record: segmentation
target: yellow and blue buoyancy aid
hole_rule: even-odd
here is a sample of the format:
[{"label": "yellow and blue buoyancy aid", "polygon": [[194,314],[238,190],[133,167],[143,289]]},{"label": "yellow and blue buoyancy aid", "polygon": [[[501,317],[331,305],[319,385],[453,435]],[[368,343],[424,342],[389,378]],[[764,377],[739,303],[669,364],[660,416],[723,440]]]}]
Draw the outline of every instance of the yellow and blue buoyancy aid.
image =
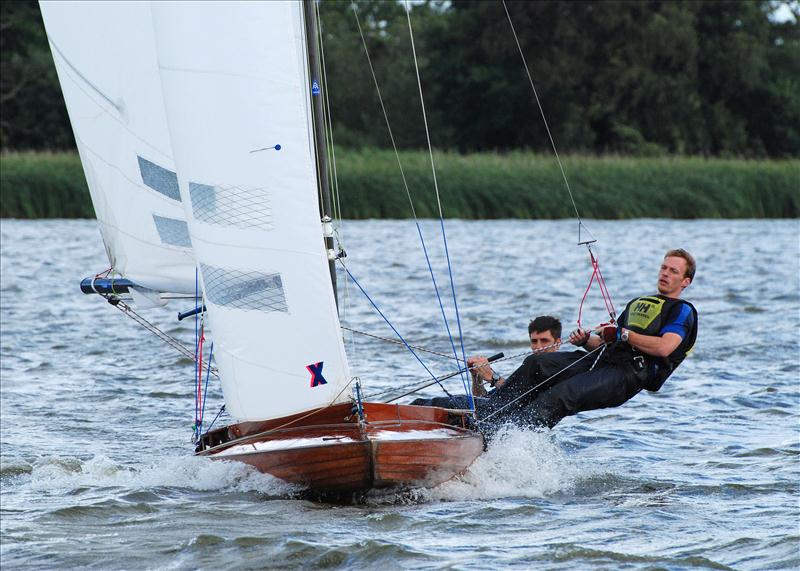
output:
[{"label": "yellow and blue buoyancy aid", "polygon": [[[644,388],[651,391],[658,391],[670,375],[692,349],[696,341],[698,316],[697,311],[691,303],[682,299],[670,298],[659,294],[636,298],[628,303],[624,312],[620,317],[619,326],[634,332],[646,335],[655,336],[661,335],[664,327],[678,318],[686,306],[691,312],[693,317],[691,327],[678,346],[669,356],[662,358],[644,355],[648,362],[649,376],[643,383]],[[632,356],[642,354],[622,341],[616,343],[617,354],[620,349]],[[627,352],[619,346],[628,347]]]}]

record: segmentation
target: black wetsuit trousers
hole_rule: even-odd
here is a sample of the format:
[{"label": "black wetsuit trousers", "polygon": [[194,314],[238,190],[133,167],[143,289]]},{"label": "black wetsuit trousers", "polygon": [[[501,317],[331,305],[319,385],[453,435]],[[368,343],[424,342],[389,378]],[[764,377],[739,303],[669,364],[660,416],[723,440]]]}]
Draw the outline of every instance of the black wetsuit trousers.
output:
[{"label": "black wetsuit trousers", "polygon": [[[563,352],[544,353],[528,356],[519,368],[509,376],[503,386],[492,391],[488,397],[473,397],[479,418],[492,414],[496,421],[504,422],[513,421],[521,411],[529,407],[538,394],[557,383],[580,373],[588,371],[594,361],[594,357],[583,351]],[[424,399],[417,399],[411,403],[415,405],[436,406],[447,408],[470,408],[469,399],[465,394]]]},{"label": "black wetsuit trousers", "polygon": [[519,424],[534,426],[545,426],[552,428],[565,417],[581,412],[619,406],[637,394],[641,389],[641,383],[630,364],[599,364],[594,370],[582,373],[560,382],[538,395],[528,407],[518,413],[518,417],[511,420]]},{"label": "black wetsuit trousers", "polygon": [[[534,355],[527,358],[521,367],[511,375],[505,385],[491,393],[488,398],[475,398],[476,411],[479,422],[490,431],[506,423],[535,427],[552,427],[565,417],[585,411],[619,406],[631,398],[641,390],[641,382],[632,366],[626,363],[616,364],[600,362],[590,371],[595,359],[583,352],[577,351],[572,353],[562,352]],[[469,408],[468,398],[462,395],[452,397],[439,397],[432,399],[417,399],[413,404],[454,408]]]}]

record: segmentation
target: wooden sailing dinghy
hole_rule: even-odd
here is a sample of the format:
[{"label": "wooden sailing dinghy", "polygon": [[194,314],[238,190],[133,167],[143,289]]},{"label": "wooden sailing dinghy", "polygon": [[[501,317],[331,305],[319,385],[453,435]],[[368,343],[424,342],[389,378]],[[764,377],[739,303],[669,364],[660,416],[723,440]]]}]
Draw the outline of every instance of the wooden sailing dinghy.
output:
[{"label": "wooden sailing dinghy", "polygon": [[[319,75],[315,62],[314,10],[299,2],[57,2],[41,2],[45,24],[112,271],[85,283],[83,291],[99,293],[131,315],[123,300],[130,296],[139,308],[163,304],[167,298],[181,294],[193,300],[213,331],[213,352],[228,412],[237,422],[203,434],[197,421],[197,455],[214,459],[244,462],[264,472],[319,492],[357,492],[374,488],[434,486],[466,470],[483,449],[483,435],[467,428],[466,411],[364,402],[350,391],[353,382],[343,342],[335,295],[335,248],[330,220]],[[204,357],[202,329],[194,354]],[[199,387],[206,365],[196,372]]]},{"label": "wooden sailing dinghy", "polygon": [[[483,439],[475,432],[465,428],[465,411],[449,411],[441,408],[400,405],[363,402],[364,422],[360,421],[358,413],[348,404],[340,404],[322,409],[310,416],[306,414],[258,423],[241,423],[207,433],[202,439],[200,455],[244,462],[288,482],[302,485],[313,491],[330,492],[357,492],[371,489],[433,487],[463,473],[471,462],[483,451]],[[302,421],[293,423],[305,415]]]}]

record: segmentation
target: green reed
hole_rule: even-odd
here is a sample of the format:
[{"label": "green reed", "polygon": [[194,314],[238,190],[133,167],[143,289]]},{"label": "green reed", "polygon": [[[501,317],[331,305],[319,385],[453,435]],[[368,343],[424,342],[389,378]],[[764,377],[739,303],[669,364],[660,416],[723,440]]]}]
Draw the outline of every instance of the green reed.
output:
[{"label": "green reed", "polygon": [[25,153],[0,153],[0,216],[18,218],[90,218],[95,216],[82,169],[77,153],[23,152]]},{"label": "green reed", "polygon": [[[708,159],[688,157],[646,158],[570,156],[562,158],[565,174],[582,217],[616,219],[647,217],[662,218],[727,218],[800,217],[800,161],[759,161],[736,159]],[[433,156],[444,215],[451,218],[568,218],[576,214],[555,157],[525,152],[487,153],[474,154],[438,153]],[[409,217],[411,212],[394,154],[390,151],[366,150],[357,152],[338,153],[338,174],[343,216],[347,218]],[[419,217],[438,216],[429,157],[422,152],[402,152],[400,158]]]},{"label": "green reed", "polygon": [[[561,159],[581,216],[588,218],[620,219],[646,217],[669,218],[800,218],[800,161],[766,161],[685,157],[645,158],[570,156]],[[446,152],[433,155],[444,217],[474,219],[515,218],[569,218],[575,214],[555,158],[522,151],[501,154],[491,153],[461,154]],[[8,153],[0,155],[0,216],[21,218],[92,217],[94,213],[77,153]],[[412,215],[394,152],[382,150],[337,150],[337,172],[343,218],[406,218]],[[418,217],[438,217],[438,211],[429,156],[422,151],[403,151],[400,159]]]}]

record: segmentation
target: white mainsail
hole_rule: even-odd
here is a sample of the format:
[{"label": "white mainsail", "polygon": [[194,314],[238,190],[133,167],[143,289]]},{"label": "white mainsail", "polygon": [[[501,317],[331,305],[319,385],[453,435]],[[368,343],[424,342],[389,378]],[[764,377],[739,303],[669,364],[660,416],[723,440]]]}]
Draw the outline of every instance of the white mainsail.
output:
[{"label": "white mainsail", "polygon": [[40,5],[52,52],[90,192],[111,266],[120,274],[143,287],[161,292],[195,293],[195,262],[174,167],[157,65],[150,4],[146,2],[84,2],[42,1]]},{"label": "white mainsail", "polygon": [[350,378],[322,236],[318,200],[302,2],[155,2],[151,3],[163,95],[182,199],[199,268],[228,412],[238,420],[263,420],[296,413],[347,399]]}]

